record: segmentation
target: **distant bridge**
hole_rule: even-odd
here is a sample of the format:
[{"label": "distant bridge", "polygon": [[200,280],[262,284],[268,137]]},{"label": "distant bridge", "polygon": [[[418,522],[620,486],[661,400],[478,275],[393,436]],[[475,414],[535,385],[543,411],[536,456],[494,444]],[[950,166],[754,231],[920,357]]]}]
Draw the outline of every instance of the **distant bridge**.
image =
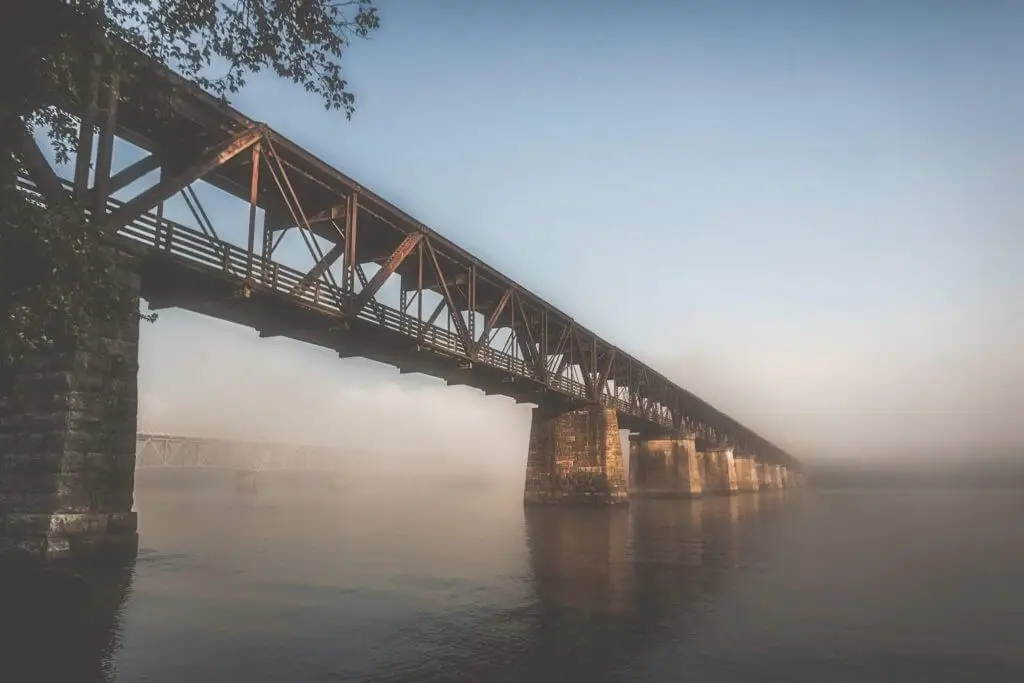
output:
[{"label": "distant bridge", "polygon": [[136,443],[136,469],[174,469],[193,468],[216,469],[252,472],[279,471],[293,471],[342,472],[342,450],[335,448],[267,442],[255,442],[149,433],[138,433]]}]

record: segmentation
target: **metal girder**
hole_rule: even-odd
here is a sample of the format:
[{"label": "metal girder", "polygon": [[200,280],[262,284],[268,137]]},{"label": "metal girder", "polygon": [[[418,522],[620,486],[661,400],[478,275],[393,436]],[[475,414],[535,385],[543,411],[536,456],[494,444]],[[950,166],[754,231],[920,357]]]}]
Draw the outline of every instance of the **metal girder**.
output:
[{"label": "metal girder", "polygon": [[263,138],[263,133],[257,126],[236,134],[212,149],[199,160],[174,177],[167,179],[144,191],[109,214],[99,223],[105,231],[114,232],[153,208],[159,203],[169,198],[195,180],[200,178],[210,171],[225,164]]},{"label": "metal girder", "polygon": [[442,299],[437,305],[427,320],[423,325],[417,339],[421,341],[423,340],[426,329],[433,325],[444,309],[447,303]]},{"label": "metal girder", "polygon": [[389,277],[393,274],[395,270],[413,250],[424,236],[419,233],[411,233],[402,241],[372,278],[351,301],[348,313],[354,316],[373,298]]},{"label": "metal girder", "polygon": [[[533,334],[531,322],[523,307],[521,297],[513,297],[516,308],[520,313],[520,318],[518,322],[518,326],[514,331],[524,357],[524,361],[532,365],[541,381],[547,382],[547,370],[542,354],[538,351],[537,344]],[[526,334],[520,334],[520,330]]]},{"label": "metal girder", "polygon": [[252,166],[250,180],[249,214],[248,219],[247,242],[247,278],[252,278],[254,261],[257,208],[259,197],[259,181],[261,145],[257,142],[252,148]]},{"label": "metal girder", "polygon": [[333,246],[307,273],[296,285],[292,291],[295,294],[299,294],[305,290],[312,282],[318,278],[333,265],[344,252],[344,242]]},{"label": "metal girder", "polygon": [[358,228],[358,194],[352,194],[347,197],[346,203],[344,237],[345,250],[343,256],[343,277],[342,288],[343,296],[351,296],[354,290],[355,276],[355,270],[357,263],[357,256],[356,252]]},{"label": "metal girder", "polygon": [[588,352],[584,347],[578,328],[573,324],[572,331],[572,338],[576,345],[577,350],[580,356],[577,363],[580,369],[588,393],[592,399],[596,398],[595,382],[596,378],[594,376],[595,369],[593,360],[588,357]]},{"label": "metal girder", "polygon": [[[354,269],[360,283],[361,291],[366,289],[369,285],[369,281],[365,274],[362,264],[356,264]],[[385,323],[385,315],[379,303],[374,299],[370,297],[369,302],[372,307],[373,307],[375,316],[383,326]]]},{"label": "metal girder", "polygon": [[508,288],[504,293],[485,322],[485,325],[479,337],[475,342],[471,354],[475,358],[477,354],[477,350],[480,346],[488,343],[490,335],[495,325],[498,318],[506,307],[509,301],[514,296],[514,288]]},{"label": "metal girder", "polygon": [[613,364],[616,356],[616,351],[613,347],[607,354],[607,361],[604,369],[598,377],[596,384],[596,390],[597,398],[600,398],[605,388],[608,378],[611,373]]},{"label": "metal girder", "polygon": [[136,161],[122,169],[110,177],[109,182],[109,193],[112,194],[122,189],[132,183],[140,179],[147,174],[159,168],[162,162],[160,157],[155,154],[150,154]]},{"label": "metal girder", "polygon": [[468,328],[452,298],[451,293],[445,280],[445,277],[430,239],[424,240],[432,264],[441,287],[442,296],[448,307],[450,316],[456,326],[458,334],[462,341],[467,355],[472,353],[473,345],[473,341],[470,336]]}]

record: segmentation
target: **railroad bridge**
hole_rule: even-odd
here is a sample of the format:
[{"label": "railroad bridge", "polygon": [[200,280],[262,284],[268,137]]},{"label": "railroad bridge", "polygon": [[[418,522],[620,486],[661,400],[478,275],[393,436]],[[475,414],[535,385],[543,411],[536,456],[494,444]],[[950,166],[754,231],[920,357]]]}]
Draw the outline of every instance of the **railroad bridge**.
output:
[{"label": "railroad bridge", "polygon": [[[524,490],[525,504],[622,503],[632,495],[701,495],[799,484],[801,464],[777,446],[666,377],[302,147],[140,56],[140,74],[120,82],[100,79],[93,104],[75,114],[82,119],[79,154],[70,177],[61,178],[30,135],[20,141],[23,193],[43,206],[77,210],[104,243],[119,290],[113,319],[97,320],[70,349],[40,355],[14,372],[0,407],[0,501],[4,538],[51,556],[137,544],[132,506],[136,440],[139,298],[154,308],[179,307],[253,328],[263,337],[286,336],[332,349],[342,357],[359,356],[534,405]],[[234,198],[235,214],[207,211],[195,189],[205,183]],[[287,235],[305,247],[307,266],[289,265],[279,245]],[[619,430],[629,430],[632,462],[628,483]],[[115,164],[115,140],[118,150],[131,149],[136,159]]]},{"label": "railroad bridge", "polygon": [[323,473],[344,473],[344,449],[310,445],[269,442],[260,442],[140,432],[136,440],[135,470],[184,469],[190,468],[230,470],[248,473],[280,471],[299,471]]}]

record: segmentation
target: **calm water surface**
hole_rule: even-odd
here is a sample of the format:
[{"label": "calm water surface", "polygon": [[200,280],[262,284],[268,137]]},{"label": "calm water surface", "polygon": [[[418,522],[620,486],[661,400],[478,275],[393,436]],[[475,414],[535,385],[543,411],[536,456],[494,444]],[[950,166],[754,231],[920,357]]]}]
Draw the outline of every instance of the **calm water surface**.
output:
[{"label": "calm water surface", "polygon": [[441,481],[367,482],[334,489],[326,481],[265,477],[256,492],[238,492],[230,474],[142,472],[137,491],[142,551],[131,575],[109,576],[114,643],[104,658],[112,681],[267,681],[814,681],[1024,681],[1024,494],[1012,492],[776,492],[689,502],[635,502],[629,509],[523,510],[520,482],[455,485]]}]

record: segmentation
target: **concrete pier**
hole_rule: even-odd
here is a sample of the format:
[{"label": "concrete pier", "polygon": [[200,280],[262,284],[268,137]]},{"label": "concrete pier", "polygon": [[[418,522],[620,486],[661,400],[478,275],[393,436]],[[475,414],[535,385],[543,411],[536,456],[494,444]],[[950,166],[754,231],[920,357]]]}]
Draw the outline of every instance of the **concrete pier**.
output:
[{"label": "concrete pier", "polygon": [[137,553],[137,522],[133,507],[137,401],[139,276],[130,257],[114,251],[107,252],[118,278],[118,299],[112,302],[110,319],[92,320],[77,341],[64,340],[56,349],[38,353],[15,368],[4,368],[5,376],[0,388],[0,552],[21,549],[45,558],[87,558],[95,556],[132,556]]},{"label": "concrete pier", "polygon": [[705,450],[702,455],[704,480],[704,492],[714,494],[733,494],[737,492],[737,479],[733,447],[715,447]]},{"label": "concrete pier", "polygon": [[677,438],[663,438],[645,439],[638,435],[630,435],[630,495],[637,497],[699,497],[703,491],[703,475],[695,444],[695,435],[685,434]]},{"label": "concrete pier", "polygon": [[539,407],[534,409],[531,427],[524,496],[524,504],[616,504],[629,502],[616,409],[597,406],[589,407],[558,412]]}]

